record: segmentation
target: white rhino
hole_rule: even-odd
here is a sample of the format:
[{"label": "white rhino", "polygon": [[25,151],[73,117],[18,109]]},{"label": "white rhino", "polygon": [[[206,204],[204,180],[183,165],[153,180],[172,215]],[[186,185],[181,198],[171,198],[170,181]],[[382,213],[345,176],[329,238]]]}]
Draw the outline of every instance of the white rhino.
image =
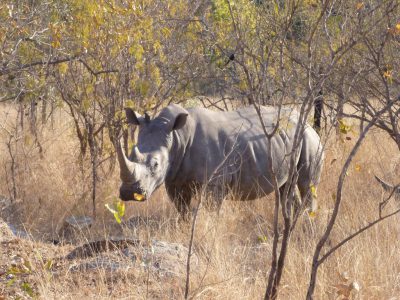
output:
[{"label": "white rhino", "polygon": [[[138,140],[129,157],[125,155],[119,142],[117,145],[117,153],[120,166],[122,184],[120,188],[120,197],[123,201],[148,199],[157,188],[164,183],[169,196],[179,212],[185,217],[196,188],[207,186],[215,195],[215,200],[217,207],[229,190],[243,200],[251,200],[273,192],[272,178],[267,153],[269,146],[259,118],[254,107],[243,108],[229,112],[219,112],[201,108],[186,109],[178,105],[172,104],[164,108],[152,121],[148,116],[142,117],[129,108],[125,109],[128,123],[139,126]],[[297,110],[283,108],[280,115],[281,125],[271,140],[271,146],[273,165],[277,178],[278,186],[282,189],[288,180],[289,166],[289,154],[295,150],[298,176],[298,187],[303,201],[311,202],[311,189],[316,187],[319,181],[324,155],[319,136],[312,127],[306,125],[298,145],[293,145],[294,137],[299,117]],[[277,121],[278,109],[271,107],[260,107],[267,131],[271,131]]]}]

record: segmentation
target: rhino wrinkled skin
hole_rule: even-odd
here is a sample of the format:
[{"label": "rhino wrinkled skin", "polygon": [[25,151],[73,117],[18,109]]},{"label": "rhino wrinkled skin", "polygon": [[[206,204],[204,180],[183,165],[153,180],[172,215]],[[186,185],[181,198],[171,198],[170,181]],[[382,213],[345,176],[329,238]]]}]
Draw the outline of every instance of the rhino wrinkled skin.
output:
[{"label": "rhino wrinkled skin", "polygon": [[[243,200],[251,200],[273,192],[272,178],[267,155],[268,143],[259,118],[253,107],[248,107],[229,112],[212,111],[204,108],[194,108],[186,109],[178,105],[172,104],[164,108],[152,121],[148,116],[142,117],[127,107],[126,112],[128,123],[139,126],[137,145],[133,147],[131,154],[126,157],[120,143],[116,145],[121,172],[120,198],[125,201],[135,200],[135,195],[143,195],[147,200],[157,188],[164,183],[169,196],[181,214],[185,216],[195,189],[206,186],[213,194],[217,207],[229,190]],[[321,172],[324,154],[319,136],[312,127],[306,124],[299,146],[295,147],[298,176],[298,187],[303,201],[308,201],[312,198],[310,188],[318,184]],[[279,187],[283,187],[288,179],[289,167],[289,155],[293,149],[293,142],[299,115],[294,109],[282,108],[280,115],[280,128],[271,140],[273,164]],[[267,132],[272,130],[277,121],[278,109],[271,107],[260,107]]]}]

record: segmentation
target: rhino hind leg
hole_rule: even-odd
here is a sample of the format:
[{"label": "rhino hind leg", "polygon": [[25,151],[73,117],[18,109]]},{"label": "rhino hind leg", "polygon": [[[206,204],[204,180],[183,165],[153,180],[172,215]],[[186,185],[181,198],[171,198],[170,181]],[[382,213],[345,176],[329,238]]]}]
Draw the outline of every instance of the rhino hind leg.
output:
[{"label": "rhino hind leg", "polygon": [[[311,163],[306,162],[301,165],[298,169],[299,175],[297,185],[301,200],[301,204],[299,206],[298,210],[302,210],[307,209],[312,212],[316,212],[317,208],[316,192],[319,181],[321,169],[319,163],[317,168]],[[295,193],[298,194],[298,192]]]},{"label": "rhino hind leg", "polygon": [[[293,202],[291,211],[293,212],[293,215],[296,219],[296,217],[300,212],[302,208],[302,204],[299,193],[299,189],[296,187],[292,196]],[[284,188],[285,190],[285,185],[282,185],[279,189],[281,197],[281,199],[283,198]]]},{"label": "rhino hind leg", "polygon": [[311,212],[315,212],[317,209],[316,191],[320,180],[320,176],[322,168],[322,162],[319,157],[318,161],[314,161],[310,162],[310,161],[303,162],[298,169],[299,175],[297,185],[300,192],[301,199],[303,208],[308,208]]},{"label": "rhino hind leg", "polygon": [[315,211],[317,209],[316,194],[317,185],[319,184],[324,160],[324,154],[323,147],[317,134],[312,128],[307,128],[305,131],[299,160],[297,168],[298,172],[298,180],[297,184],[299,189],[302,201],[302,207],[308,207],[311,211]]},{"label": "rhino hind leg", "polygon": [[315,211],[317,209],[317,205],[316,200],[312,195],[312,192],[310,186],[311,182],[309,182],[308,185],[304,184],[302,184],[298,185],[298,186],[300,193],[302,205],[300,207],[307,208],[311,211]]}]

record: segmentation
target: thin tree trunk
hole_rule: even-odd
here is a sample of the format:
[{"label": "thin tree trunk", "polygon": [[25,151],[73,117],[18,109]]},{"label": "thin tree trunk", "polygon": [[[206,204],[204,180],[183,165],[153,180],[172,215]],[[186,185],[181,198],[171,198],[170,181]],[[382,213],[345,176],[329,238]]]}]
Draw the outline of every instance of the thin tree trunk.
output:
[{"label": "thin tree trunk", "polygon": [[323,94],[322,89],[321,89],[318,96],[315,101],[314,104],[314,129],[318,132],[316,133],[320,134],[321,128],[321,122],[323,107]]},{"label": "thin tree trunk", "polygon": [[[383,113],[390,109],[391,105],[388,105],[377,113],[376,113],[374,117],[368,124],[360,135],[356,143],[349,154],[341,171],[337,185],[336,198],[332,214],[329,219],[328,224],[326,228],[324,233],[318,242],[313,255],[312,266],[309,284],[306,299],[308,300],[312,300],[315,289],[318,271],[320,266],[325,260],[327,256],[324,256],[324,259],[321,259],[321,252],[327,241],[336,222],[336,219],[338,215],[342,199],[342,193],[347,171],[353,159],[357,153],[365,138],[368,132],[377,121]],[[332,254],[333,252],[329,253]]]},{"label": "thin tree trunk", "polygon": [[96,219],[96,199],[97,177],[97,148],[94,135],[93,124],[89,123],[87,124],[88,132],[88,141],[90,154],[91,158],[92,188],[92,211],[93,219]]},{"label": "thin tree trunk", "polygon": [[51,101],[51,113],[50,111],[51,119],[51,126],[52,130],[54,130],[55,120],[54,113],[55,115],[55,102],[53,101]]},{"label": "thin tree trunk", "polygon": [[30,112],[29,116],[30,118],[30,122],[29,122],[31,134],[36,135],[36,128],[37,110],[37,102],[34,100],[32,100],[30,104]]},{"label": "thin tree trunk", "polygon": [[11,171],[12,189],[12,200],[15,201],[17,197],[16,177],[16,165],[15,156],[12,149],[12,143],[13,137],[11,136],[7,144],[8,151],[11,159]]},{"label": "thin tree trunk", "polygon": [[20,117],[20,125],[22,133],[24,129],[24,114],[25,114],[24,110],[24,106],[22,102],[22,98],[20,101],[19,109]]},{"label": "thin tree trunk", "polygon": [[47,102],[44,98],[42,101],[41,112],[41,122],[43,125],[46,124],[47,118]]}]

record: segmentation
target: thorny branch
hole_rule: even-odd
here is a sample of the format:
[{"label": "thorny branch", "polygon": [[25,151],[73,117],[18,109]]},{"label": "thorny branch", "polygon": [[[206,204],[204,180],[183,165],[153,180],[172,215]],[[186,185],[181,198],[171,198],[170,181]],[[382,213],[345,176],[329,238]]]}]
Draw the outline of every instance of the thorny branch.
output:
[{"label": "thorny branch", "polygon": [[324,256],[324,258],[321,262],[320,255],[322,250],[332,230],[339,212],[340,206],[342,199],[343,186],[346,178],[346,174],[349,167],[354,157],[358,151],[368,132],[374,125],[380,116],[384,113],[389,109],[390,109],[394,102],[392,102],[384,108],[378,112],[361,133],[356,143],[348,156],[340,174],[338,182],[336,195],[336,199],[333,212],[329,220],[326,228],[324,233],[317,244],[314,254],[312,262],[312,267],[309,285],[307,293],[307,300],[312,300],[316,282],[318,270],[319,267],[327,257],[334,252],[328,252],[329,254]]}]

